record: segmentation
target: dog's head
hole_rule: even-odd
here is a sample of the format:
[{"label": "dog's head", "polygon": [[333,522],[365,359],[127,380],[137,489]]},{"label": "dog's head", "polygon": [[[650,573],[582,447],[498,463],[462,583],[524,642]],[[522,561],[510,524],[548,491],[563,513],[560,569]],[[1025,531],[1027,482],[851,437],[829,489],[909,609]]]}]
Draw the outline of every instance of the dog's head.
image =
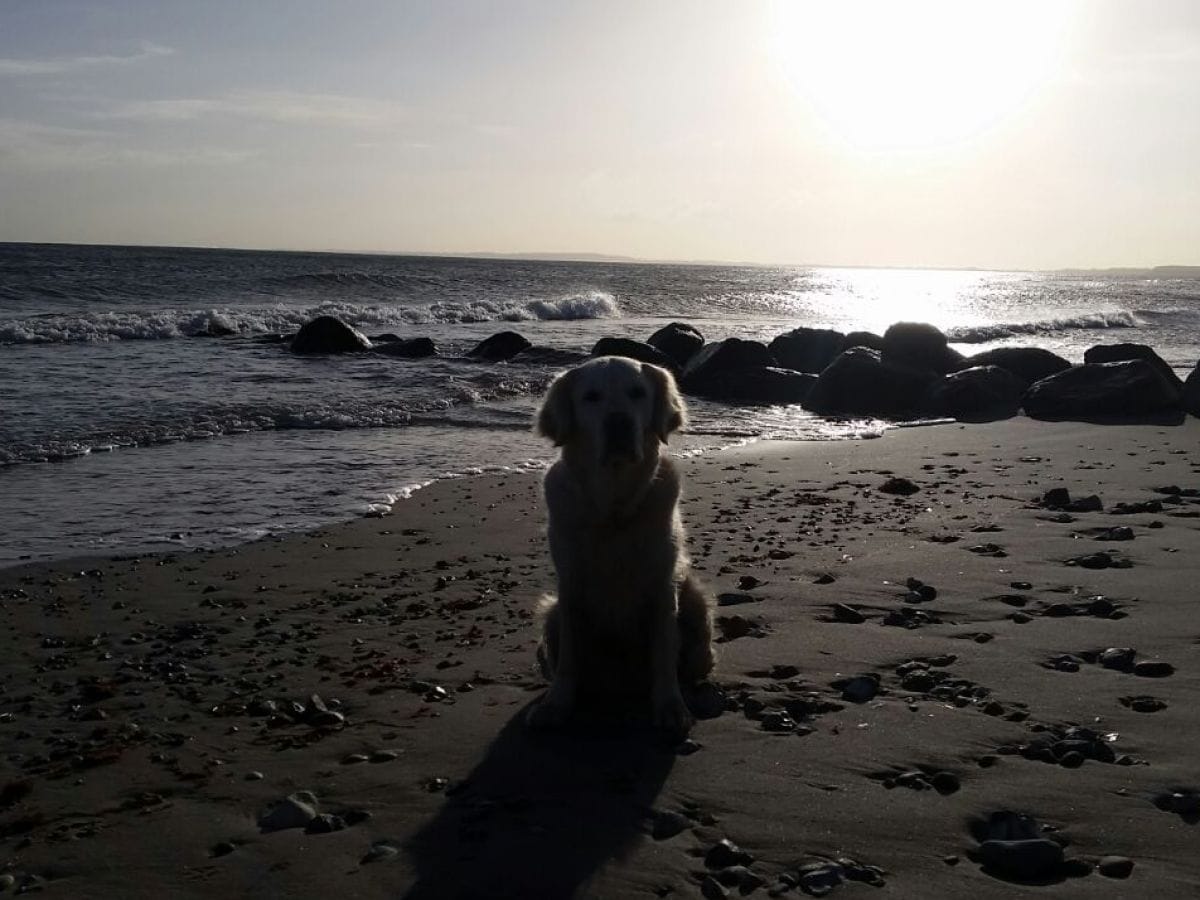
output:
[{"label": "dog's head", "polygon": [[669,435],[685,425],[686,409],[671,374],[664,368],[622,357],[599,357],[560,375],[552,382],[537,416],[536,431],[560,446],[577,446],[591,450],[597,463],[610,466],[641,462],[647,451],[667,442]]}]

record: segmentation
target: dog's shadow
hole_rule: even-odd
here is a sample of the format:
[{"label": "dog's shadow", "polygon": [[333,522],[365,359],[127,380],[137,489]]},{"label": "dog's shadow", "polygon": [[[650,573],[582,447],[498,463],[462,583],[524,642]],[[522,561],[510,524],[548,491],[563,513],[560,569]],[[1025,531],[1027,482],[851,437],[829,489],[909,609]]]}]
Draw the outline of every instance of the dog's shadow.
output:
[{"label": "dog's shadow", "polygon": [[522,711],[507,723],[468,778],[450,789],[442,810],[411,839],[406,848],[415,864],[417,880],[405,898],[567,898],[575,895],[608,860],[621,858],[647,828],[648,814],[676,758],[670,743],[647,727],[598,721],[551,733],[529,731]]}]

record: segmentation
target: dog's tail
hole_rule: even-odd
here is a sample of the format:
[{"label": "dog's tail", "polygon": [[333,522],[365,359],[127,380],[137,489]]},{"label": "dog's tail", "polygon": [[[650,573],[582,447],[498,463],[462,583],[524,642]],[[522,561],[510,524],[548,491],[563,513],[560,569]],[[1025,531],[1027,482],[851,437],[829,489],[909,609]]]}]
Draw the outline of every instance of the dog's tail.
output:
[{"label": "dog's tail", "polygon": [[694,684],[706,678],[715,666],[715,656],[712,640],[712,602],[708,593],[695,577],[690,574],[684,578],[679,587],[677,620],[680,640],[679,679],[682,684]]},{"label": "dog's tail", "polygon": [[547,680],[552,680],[557,663],[558,647],[558,637],[560,614],[555,595],[545,594],[539,600],[535,615],[542,623],[542,636],[537,649],[537,661],[543,677]]}]

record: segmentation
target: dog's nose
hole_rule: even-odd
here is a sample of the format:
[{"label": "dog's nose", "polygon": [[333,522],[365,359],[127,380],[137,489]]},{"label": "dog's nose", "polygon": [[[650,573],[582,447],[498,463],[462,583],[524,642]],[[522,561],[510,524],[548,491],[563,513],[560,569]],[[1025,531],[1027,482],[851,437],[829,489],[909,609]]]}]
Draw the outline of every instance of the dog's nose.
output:
[{"label": "dog's nose", "polygon": [[611,412],[605,416],[603,422],[606,456],[610,457],[634,455],[634,423],[632,417],[625,413],[617,412]]}]

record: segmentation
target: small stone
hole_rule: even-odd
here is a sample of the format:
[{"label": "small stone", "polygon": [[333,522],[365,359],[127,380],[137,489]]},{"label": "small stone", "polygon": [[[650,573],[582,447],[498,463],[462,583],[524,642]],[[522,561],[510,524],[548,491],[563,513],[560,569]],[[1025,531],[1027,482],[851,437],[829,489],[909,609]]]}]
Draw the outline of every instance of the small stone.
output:
[{"label": "small stone", "polygon": [[1101,875],[1111,878],[1124,879],[1129,877],[1134,867],[1133,860],[1120,856],[1105,856],[1098,862],[1098,870]]},{"label": "small stone", "polygon": [[342,758],[342,764],[355,764],[368,762],[369,758],[367,755],[360,753],[351,753]]},{"label": "small stone", "polygon": [[762,583],[757,577],[750,575],[744,575],[739,577],[738,582],[738,589],[744,591],[751,590],[761,585]]},{"label": "small stone", "polygon": [[1122,697],[1121,702],[1134,711],[1144,713],[1153,713],[1167,708],[1167,704],[1163,700],[1148,696]]},{"label": "small stone", "polygon": [[1046,838],[1030,838],[1013,840],[986,840],[979,846],[979,857],[983,864],[1005,875],[1024,880],[1030,880],[1047,875],[1063,863],[1063,851],[1060,845]]},{"label": "small stone", "polygon": [[943,771],[934,774],[930,779],[930,783],[935,790],[940,794],[945,795],[953,794],[959,790],[961,786],[960,779],[952,773]]},{"label": "small stone", "polygon": [[317,814],[317,799],[311,792],[303,791],[290,795],[279,802],[268,812],[259,818],[258,824],[262,831],[266,832],[305,827]]},{"label": "small stone", "polygon": [[709,849],[705,856],[705,865],[711,869],[722,869],[734,865],[748,865],[754,862],[754,857],[727,839],[721,839]]},{"label": "small stone", "polygon": [[1107,648],[1099,654],[1098,661],[1103,667],[1120,671],[1132,671],[1136,651],[1131,648]]},{"label": "small stone", "polygon": [[704,876],[700,885],[701,895],[709,900],[722,900],[729,896],[728,892],[713,875],[709,874]]},{"label": "small stone", "polygon": [[947,865],[951,866],[955,866],[959,864],[960,858],[956,855],[950,855],[943,857],[943,861]]},{"label": "small stone", "polygon": [[1071,750],[1061,755],[1058,759],[1058,763],[1065,768],[1078,768],[1082,766],[1086,758],[1083,753],[1075,750]]},{"label": "small stone", "polygon": [[879,680],[877,676],[861,675],[840,682],[836,682],[833,686],[842,690],[842,699],[855,703],[864,703],[869,701],[877,695],[879,686]]},{"label": "small stone", "polygon": [[210,851],[210,856],[215,858],[231,854],[236,851],[236,845],[228,841],[222,841],[214,845]]},{"label": "small stone", "polygon": [[688,756],[702,749],[703,745],[696,741],[690,738],[684,740],[675,747],[675,754],[682,756]]},{"label": "small stone", "polygon": [[834,583],[836,579],[832,574],[826,573],[822,573],[814,579],[813,583],[819,585],[825,585]]},{"label": "small stone", "polygon": [[399,848],[386,841],[376,841],[368,850],[361,860],[362,865],[388,859],[395,856],[399,853]]},{"label": "small stone", "polygon": [[864,622],[865,618],[861,612],[846,604],[838,603],[833,605],[832,610],[834,621],[849,624],[860,624]]},{"label": "small stone", "polygon": [[906,478],[900,477],[892,477],[879,486],[879,491],[883,493],[895,495],[906,496],[912,495],[920,490],[917,484]]},{"label": "small stone", "polygon": [[306,825],[305,830],[306,834],[319,834],[330,833],[342,830],[346,828],[346,822],[339,816],[328,814],[322,814],[317,816]]},{"label": "small stone", "polygon": [[246,781],[259,781],[264,779],[264,774],[259,771],[248,771],[244,777]]},{"label": "small stone", "polygon": [[1135,664],[1133,668],[1133,672],[1136,676],[1151,678],[1158,678],[1167,677],[1173,674],[1175,670],[1173,665],[1167,662],[1155,660],[1145,660]]},{"label": "small stone", "polygon": [[331,710],[327,710],[322,712],[318,712],[312,715],[309,720],[309,724],[315,728],[330,729],[342,727],[345,723],[345,717],[342,713]]},{"label": "small stone", "polygon": [[397,760],[401,755],[401,751],[390,749],[380,749],[374,751],[370,754],[369,761],[372,763],[382,763]]}]

